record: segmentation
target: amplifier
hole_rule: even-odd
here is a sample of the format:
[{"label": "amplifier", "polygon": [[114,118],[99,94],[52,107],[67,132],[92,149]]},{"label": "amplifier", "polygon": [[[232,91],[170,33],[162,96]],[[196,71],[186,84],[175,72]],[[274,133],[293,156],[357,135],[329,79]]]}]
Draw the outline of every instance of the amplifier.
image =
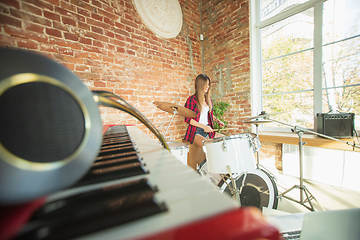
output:
[{"label": "amplifier", "polygon": [[316,132],[332,137],[339,138],[353,138],[354,122],[354,118],[355,114],[353,113],[317,113],[317,127]]}]

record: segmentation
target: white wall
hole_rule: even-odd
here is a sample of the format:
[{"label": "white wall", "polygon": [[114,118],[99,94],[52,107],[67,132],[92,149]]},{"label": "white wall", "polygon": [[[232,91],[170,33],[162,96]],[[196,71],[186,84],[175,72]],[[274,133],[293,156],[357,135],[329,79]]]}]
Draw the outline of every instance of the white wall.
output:
[{"label": "white wall", "polygon": [[[303,163],[303,175],[304,179],[312,180],[318,182],[348,189],[360,192],[360,152],[355,152],[339,150],[311,147],[304,146]],[[283,144],[283,153],[282,157],[283,169],[283,174],[298,177],[300,173],[299,162],[299,146],[293,145]]]}]

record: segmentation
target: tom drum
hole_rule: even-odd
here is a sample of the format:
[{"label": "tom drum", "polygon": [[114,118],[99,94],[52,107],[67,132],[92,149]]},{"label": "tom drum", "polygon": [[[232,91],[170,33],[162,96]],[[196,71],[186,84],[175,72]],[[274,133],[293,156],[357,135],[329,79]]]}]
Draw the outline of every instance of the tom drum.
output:
[{"label": "tom drum", "polygon": [[167,143],[172,154],[179,160],[184,164],[187,165],[187,156],[189,151],[189,147],[187,144],[178,142],[169,142]]},{"label": "tom drum", "polygon": [[227,166],[230,166],[232,173],[240,173],[256,169],[256,164],[254,154],[260,147],[260,142],[256,134],[250,133],[243,133],[245,134],[240,134],[205,140],[204,139],[203,143],[206,148],[206,157],[208,164],[208,168],[209,172],[223,174],[229,173]]}]

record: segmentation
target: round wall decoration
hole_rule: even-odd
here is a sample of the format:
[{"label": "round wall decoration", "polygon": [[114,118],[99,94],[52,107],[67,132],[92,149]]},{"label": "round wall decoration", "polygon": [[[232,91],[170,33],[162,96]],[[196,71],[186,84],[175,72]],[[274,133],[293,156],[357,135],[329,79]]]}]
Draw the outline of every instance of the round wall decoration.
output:
[{"label": "round wall decoration", "polygon": [[173,38],[177,36],[181,30],[183,18],[182,13],[181,7],[178,0],[133,0],[135,7],[137,11],[141,17],[145,25],[152,31],[159,36],[163,38]]}]

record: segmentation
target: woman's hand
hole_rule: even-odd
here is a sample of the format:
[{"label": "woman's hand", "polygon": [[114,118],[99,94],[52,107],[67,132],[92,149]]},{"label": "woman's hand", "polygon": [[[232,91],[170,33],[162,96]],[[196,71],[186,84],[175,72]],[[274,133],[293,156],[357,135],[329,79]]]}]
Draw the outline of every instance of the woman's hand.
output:
[{"label": "woman's hand", "polygon": [[216,121],[219,125],[220,127],[224,127],[225,125],[222,121],[214,116],[214,121]]},{"label": "woman's hand", "polygon": [[208,132],[213,132],[214,131],[210,126],[204,125],[204,127],[202,127],[205,132],[210,133]]},{"label": "woman's hand", "polygon": [[224,127],[226,125],[220,120],[218,120],[218,123],[220,127]]}]

